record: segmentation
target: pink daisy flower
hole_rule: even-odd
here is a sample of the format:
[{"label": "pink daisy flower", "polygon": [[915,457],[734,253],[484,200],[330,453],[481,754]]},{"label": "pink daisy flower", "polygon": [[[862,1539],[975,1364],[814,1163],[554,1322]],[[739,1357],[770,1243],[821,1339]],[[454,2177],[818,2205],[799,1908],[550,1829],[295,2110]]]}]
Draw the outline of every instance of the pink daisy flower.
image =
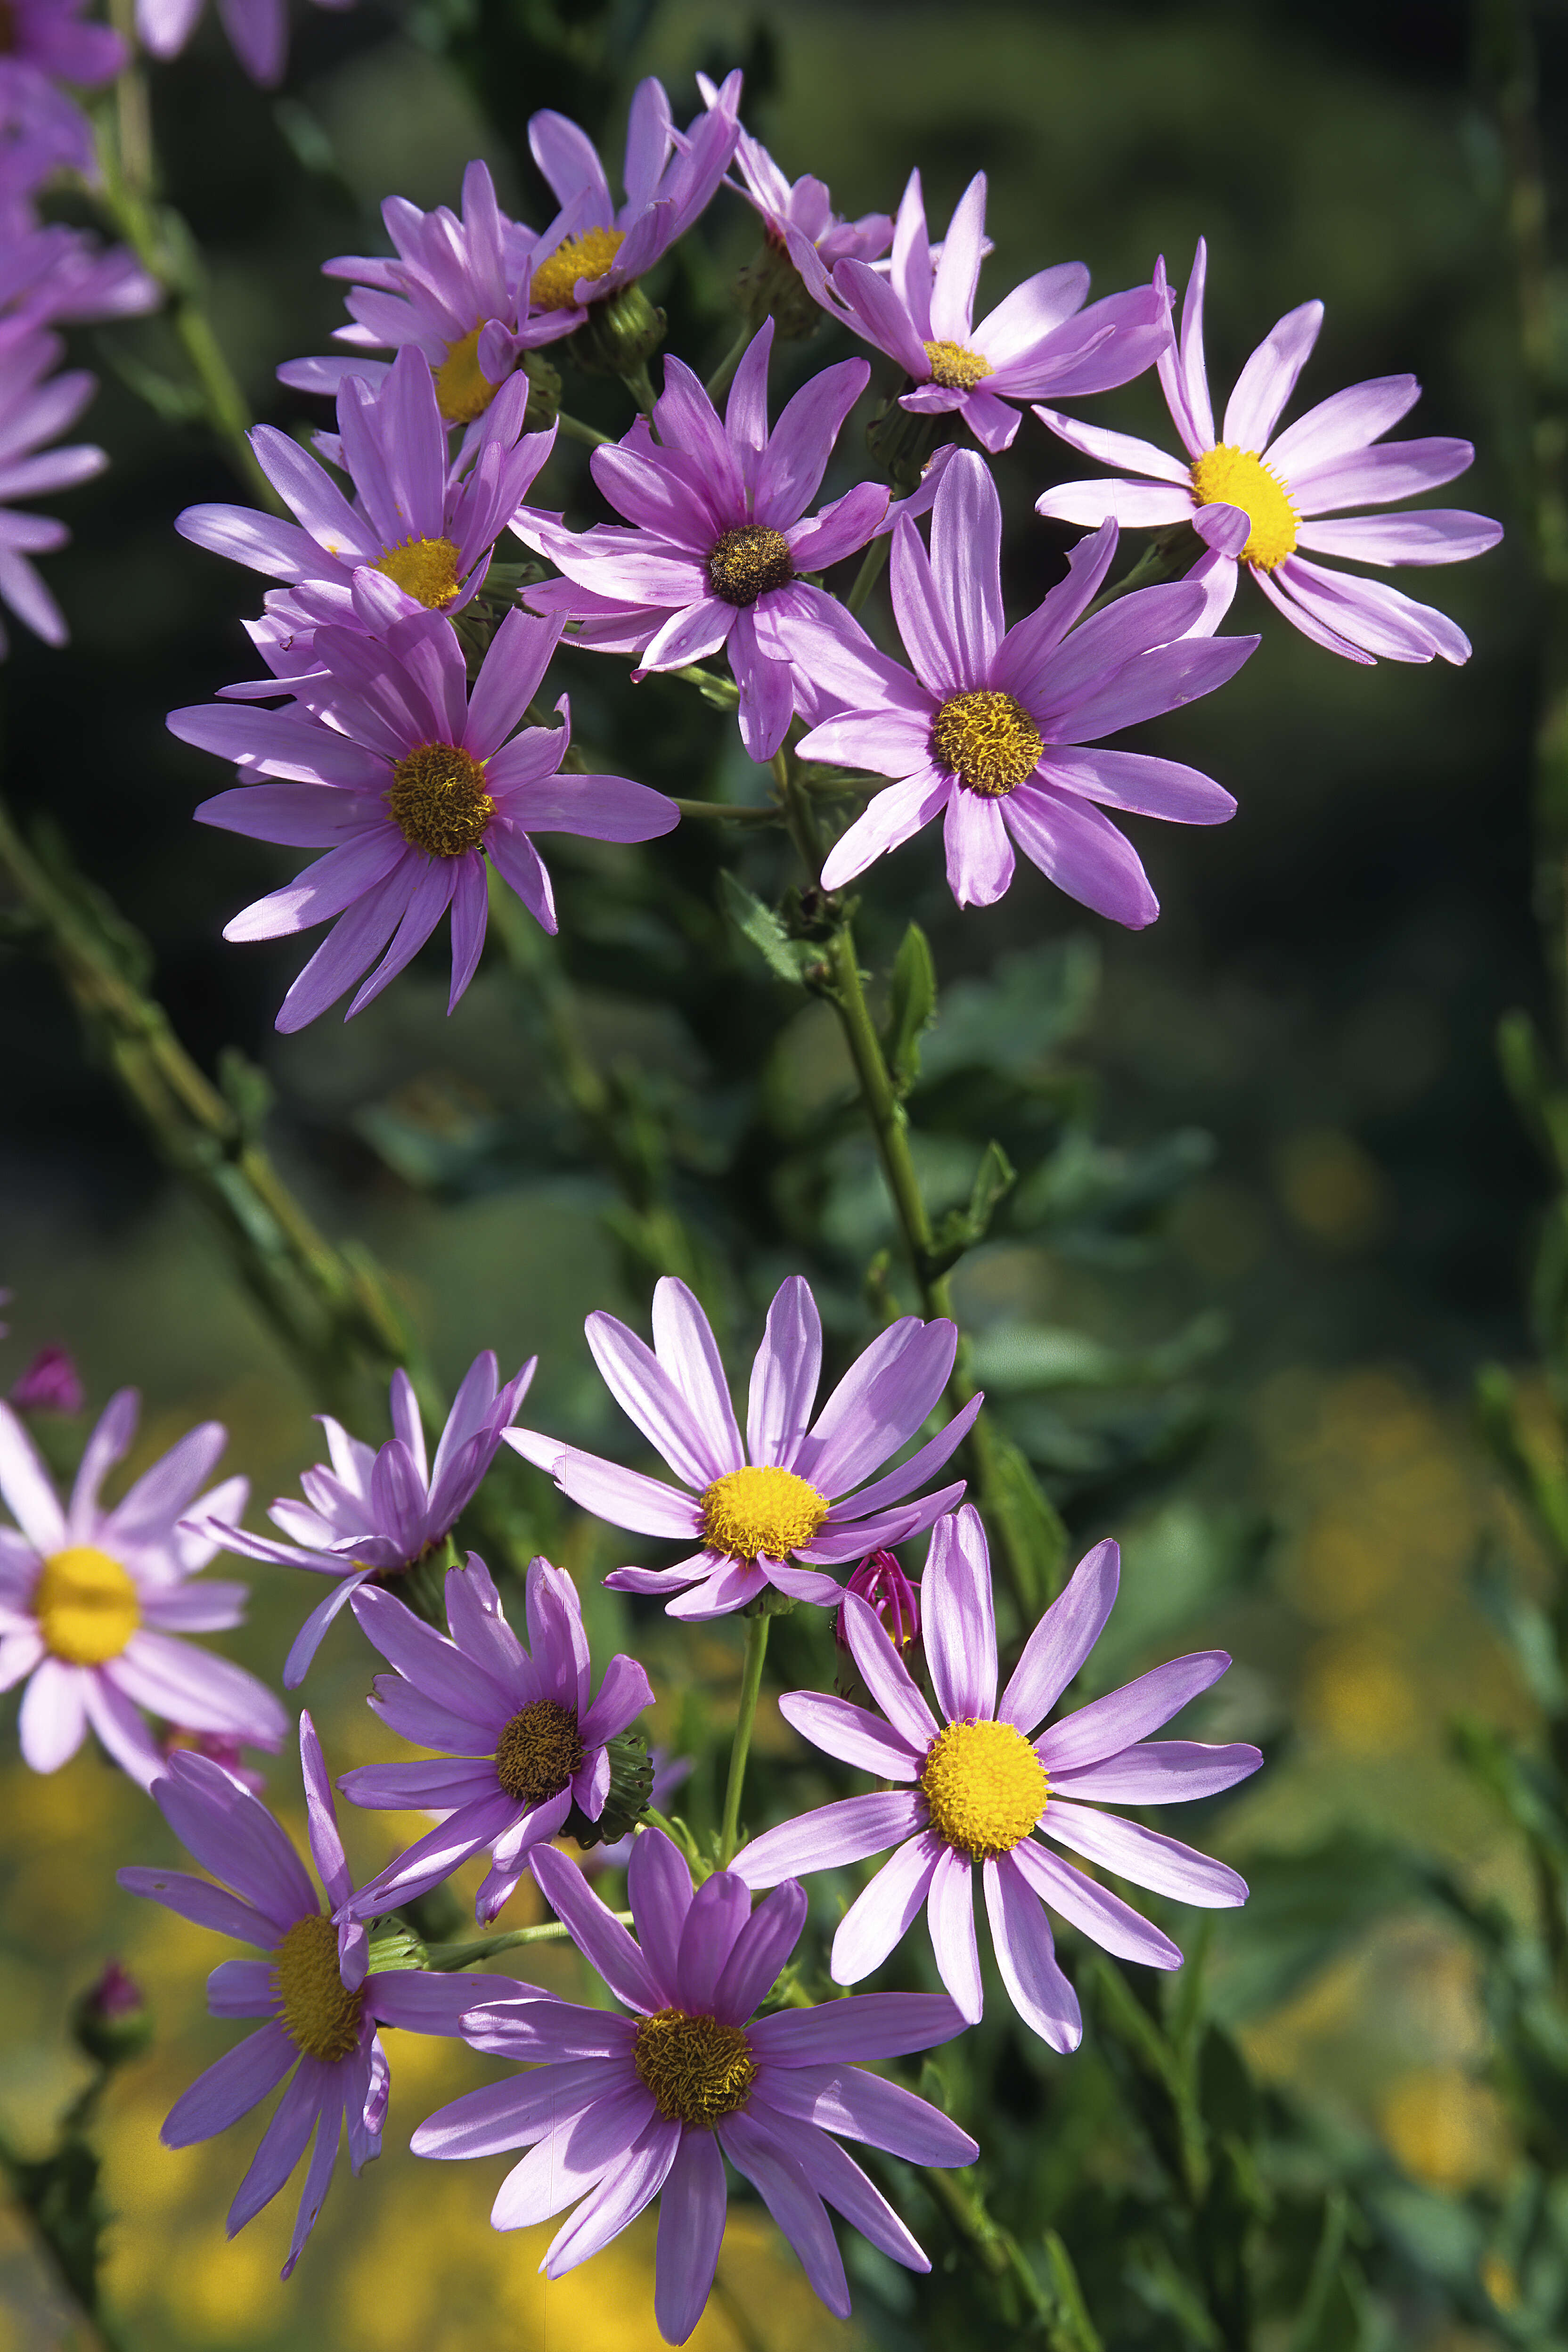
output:
[{"label": "pink daisy flower", "polygon": [[865,1486],[862,1482],[898,1452],[936,1408],[952,1370],[958,1335],[951,1321],[900,1318],[863,1351],[812,1421],[823,1353],[820,1317],[807,1283],[793,1276],[776,1292],[752,1372],[746,1439],[742,1444],[714,1336],[696,1297],[678,1277],[662,1277],[653,1292],[653,1350],[614,1317],[596,1311],[584,1324],[589,1347],[616,1402],[683,1482],[684,1492],[530,1430],[508,1429],[505,1439],[582,1507],[625,1529],[698,1543],[698,1551],[668,1570],[622,1567],[604,1580],[612,1589],[668,1597],[668,1615],[706,1620],[742,1607],[773,1586],[796,1600],[837,1606],[843,1595],[838,1580],[822,1572],[926,1528],[963,1496],[962,1480],[917,1499],[915,1490],[948,1461],[981,1409],[977,1396],[901,1465]]},{"label": "pink daisy flower", "polygon": [[343,1916],[353,1892],[327,1774],[310,1717],[301,1714],[299,1735],[310,1840],[331,1916],[286,1835],[260,1801],[209,1757],[181,1752],[170,1758],[152,1793],[171,1829],[212,1880],[176,1871],[129,1866],[117,1872],[118,1885],[188,1919],[260,1949],[267,1958],[223,1961],[207,1979],[208,2009],[215,2017],[266,2021],[197,2079],[173,2107],[159,2135],[168,2147],[188,2147],[227,2130],[289,2077],[226,2217],[231,2237],[278,2195],[315,2136],[283,2278],[290,2276],[326,2199],[345,2124],[353,2173],[379,2155],[390,2084],[378,2027],[455,2036],[462,2012],[476,2002],[535,1990],[506,1977],[431,1973],[405,1966],[374,1969],[363,1924]]},{"label": "pink daisy flower", "polygon": [[1153,363],[1170,341],[1169,296],[1159,282],[1111,296],[1084,309],[1090,274],[1081,263],[1055,266],[1026,280],[975,325],[973,313],[984,243],[985,175],[979,173],[959,201],[938,258],[931,247],[918,169],[910,174],[897,218],[890,265],[886,274],[856,258],[839,260],[829,274],[802,235],[788,236],[790,254],[818,300],[847,327],[900,363],[913,386],[900,398],[904,409],[921,415],[957,414],[993,455],[1012,446],[1020,419],[1009,402],[1093,393],[1124,383]]},{"label": "pink daisy flower", "polygon": [[[65,525],[55,519],[14,508],[10,502],[73,486],[97,475],[109,463],[103,450],[87,444],[47,449],[43,446],[66,429],[94,394],[96,380],[83,370],[51,374],[64,351],[59,339],[18,319],[0,327],[0,602],[47,645],[62,646],[69,635],[64,615],[30,558],[60,548],[71,536]],[[0,657],[8,650],[5,630],[0,624]]]},{"label": "pink daisy flower", "polygon": [[1181,1843],[1083,1801],[1178,1802],[1223,1791],[1259,1767],[1256,1748],[1149,1741],[1146,1738],[1212,1684],[1231,1662],[1222,1651],[1180,1658],[1039,1729],[1088,1657],[1116,1598],[1120,1554],[1110,1541],[1095,1547],[1035,1629],[998,1702],[995,1622],[986,1542],[978,1513],[968,1506],[934,1529],[922,1589],[925,1652],[940,1723],[871,1609],[852,1594],[843,1604],[849,1650],[881,1717],[837,1697],[800,1691],[780,1700],[784,1717],[811,1743],[895,1786],[885,1792],[842,1801],[780,1826],[743,1847],[732,1868],[752,1888],[898,1849],[843,1917],[832,1949],[836,1980],[854,1984],[883,1963],[924,1903],[939,1973],[966,2021],[981,2019],[983,2000],[973,1916],[973,1874],[979,1864],[997,1966],[1019,2017],[1057,2051],[1075,2050],[1083,2032],[1076,1993],[1058,1965],[1042,1901],[1093,1941],[1121,1958],[1171,1969],[1183,1960],[1178,1948],[1106,1887],[1063,1863],[1031,1835],[1036,1829],[1095,1865],[1174,1899],[1207,1907],[1240,1906],[1247,1891],[1237,1874]]},{"label": "pink daisy flower", "polygon": [[[742,195],[761,218],[768,243],[784,254],[791,231],[805,238],[827,271],[846,257],[873,263],[885,254],[892,240],[894,225],[890,216],[872,213],[851,222],[833,211],[830,192],[823,182],[808,175],[792,183],[764,147],[742,127],[738,132],[732,162],[737,177],[725,183]],[[721,92],[707,75],[700,72],[696,78],[705,105],[711,110],[721,103]]]},{"label": "pink daisy flower", "polygon": [[1013,880],[1016,845],[1068,896],[1132,929],[1149,924],[1160,910],[1138,855],[1101,806],[1193,824],[1222,823],[1236,811],[1232,795],[1199,771],[1159,757],[1099,747],[1099,739],[1213,691],[1234,675],[1259,640],[1190,635],[1205,619],[1205,591],[1195,583],[1136,591],[1084,620],[1115,551],[1114,523],[1073,551],[1068,576],[1024,619],[1005,629],[1000,582],[1001,506],[989,469],[976,453],[959,450],[943,467],[932,498],[930,557],[912,518],[902,514],[894,529],[891,562],[892,606],[914,673],[880,654],[841,610],[817,625],[797,656],[840,709],[801,740],[803,756],[879,772],[900,780],[877,794],[829,852],[820,877],[826,889],[839,889],[939,815],[942,816],[949,884],[959,905],[994,905]]},{"label": "pink daisy flower", "polygon": [[531,835],[558,830],[604,841],[642,842],[672,829],[679,813],[669,799],[626,778],[559,772],[570,743],[570,709],[560,699],[561,728],[513,730],[542,683],[563,626],[512,610],[501,622],[470,691],[458,637],[440,612],[405,613],[401,590],[365,569],[353,581],[356,614],[378,636],[324,623],[315,630],[314,652],[327,682],[289,681],[302,702],[283,712],[219,702],[171,712],[167,724],[180,739],[234,761],[266,782],[247,782],[200,804],[196,819],[263,840],[328,850],[300,878],[252,905],[225,928],[230,941],[289,936],[334,919],[334,927],[288,991],[276,1024],[285,1034],[307,1025],[359,981],[346,1018],[361,1012],[405,967],[451,910],[453,1010],[473,979],[483,948],[488,916],[487,865],[491,865],[548,932],[557,929],[552,886]]},{"label": "pink daisy flower", "polygon": [[550,2244],[540,2268],[557,2278],[599,2252],[660,2195],[654,2315],[665,2342],[684,2344],[700,2318],[712,2285],[726,2216],[725,2159],[758,2190],[827,2309],[847,2318],[851,2297],[826,2208],[831,2205],[887,2256],[917,2273],[931,2267],[919,2244],[834,2133],[921,2165],[967,2165],[979,2154],[973,2139],[926,2102],[857,2063],[931,2049],[952,2038],[962,2022],[951,2001],[916,1994],[878,1994],[752,2016],[796,1946],[806,1914],[799,1884],[782,1885],[752,1914],[748,1891],[731,1873],[712,1874],[694,1894],[686,1864],[663,1833],[648,1829],[636,1836],[626,1878],[637,1941],[615,1919],[571,1862],[549,1846],[534,1853],[533,1874],[577,1946],[628,2014],[549,1999],[474,2002],[463,2031],[475,2048],[527,2064],[531,2072],[462,2096],[419,2126],[410,2143],[414,2154],[451,2160],[528,2148],[501,2185],[490,2214],[497,2231],[529,2227],[577,2207]]},{"label": "pink daisy flower", "polygon": [[1185,456],[1178,459],[1139,437],[1087,425],[1042,406],[1035,414],[1074,449],[1145,478],[1062,484],[1036,501],[1040,515],[1073,523],[1166,526],[1189,520],[1208,550],[1195,572],[1210,588],[1209,626],[1229,607],[1241,563],[1283,616],[1310,640],[1358,663],[1468,659],[1469,640],[1447,616],[1385,584],[1313,562],[1302,551],[1376,564],[1425,566],[1470,559],[1498,543],[1500,525],[1466,510],[1427,509],[1391,516],[1340,513],[1345,507],[1387,505],[1442,485],[1468,467],[1475,453],[1469,442],[1444,437],[1388,443],[1381,438],[1419,398],[1420,383],[1411,375],[1370,380],[1329,396],[1277,436],[1274,429],[1318,339],[1324,306],[1310,300],[1279,320],[1238,376],[1216,435],[1205,359],[1203,320],[1207,245],[1200,239],[1184,304],[1180,341],[1159,362],[1160,380]]},{"label": "pink daisy flower", "polygon": [[467,1568],[449,1570],[445,1585],[449,1639],[421,1622],[390,1594],[369,1586],[354,1593],[354,1613],[368,1639],[396,1671],[377,1676],[370,1706],[394,1731],[424,1747],[447,1751],[426,1760],[366,1766],[342,1775],[338,1785],[355,1804],[378,1810],[437,1810],[447,1817],[364,1885],[352,1900],[353,1915],[366,1918],[407,1903],[438,1885],[475,1854],[489,1849],[492,1864],[477,1895],[476,1917],[487,1925],[510,1896],[533,1851],[567,1830],[574,1810],[591,1822],[600,1819],[612,1785],[608,1742],[625,1731],[655,1697],[644,1666],[622,1654],[609,1659],[596,1699],[581,1604],[570,1577],[541,1557],[531,1563],[526,1578],[527,1650],[508,1624],[494,1583],[478,1555],[469,1554]]},{"label": "pink daisy flower", "polygon": [[[37,1773],[52,1772],[74,1756],[90,1727],[117,1765],[146,1789],[164,1760],[144,1715],[276,1750],[287,1722],[277,1699],[257,1678],[226,1659],[189,1645],[181,1635],[227,1630],[243,1622],[246,1587],[228,1581],[191,1582],[220,1550],[217,1540],[181,1526],[227,1441],[222,1425],[208,1422],[191,1431],[109,1508],[100,1502],[101,1482],[130,1447],[138,1418],[138,1395],[128,1388],[113,1396],[87,1442],[68,1501],[62,1507],[35,1444],[9,1406],[0,1402],[0,1492],[16,1524],[0,1527],[0,1690],[26,1681],[18,1727],[23,1759]],[[198,1508],[237,1515],[244,1507],[248,1485],[239,1476],[211,1490]]]}]

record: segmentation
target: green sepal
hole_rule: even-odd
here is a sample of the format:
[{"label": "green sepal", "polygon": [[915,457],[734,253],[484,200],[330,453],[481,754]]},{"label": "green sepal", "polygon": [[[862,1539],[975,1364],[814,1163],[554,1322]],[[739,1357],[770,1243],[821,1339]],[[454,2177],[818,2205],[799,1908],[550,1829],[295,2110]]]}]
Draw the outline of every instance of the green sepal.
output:
[{"label": "green sepal", "polygon": [[652,1796],[655,1766],[642,1733],[626,1730],[605,1744],[610,1766],[610,1787],[600,1818],[591,1822],[574,1803],[563,1831],[584,1849],[616,1843],[629,1833],[645,1814]]}]

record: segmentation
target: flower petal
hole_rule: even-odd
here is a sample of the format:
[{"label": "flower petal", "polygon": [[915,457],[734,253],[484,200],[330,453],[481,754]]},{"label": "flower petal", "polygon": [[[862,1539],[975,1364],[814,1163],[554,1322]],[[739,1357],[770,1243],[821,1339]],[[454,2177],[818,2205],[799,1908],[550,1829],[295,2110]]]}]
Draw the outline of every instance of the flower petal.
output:
[{"label": "flower petal", "polygon": [[986,1904],[996,1962],[1008,1994],[1022,2021],[1053,2048],[1065,2054],[1076,2050],[1082,2038],[1082,2017],[1073,1989],[1056,1961],[1050,1928],[1035,1894],[1010,1854],[983,1864]]},{"label": "flower petal", "polygon": [[996,1633],[987,1544],[978,1512],[969,1504],[939,1523],[933,1531],[921,1588],[924,1645],[935,1698],[950,1723],[994,1717],[996,1706],[997,1673]]},{"label": "flower petal", "polygon": [[1202,1907],[1237,1907],[1247,1900],[1247,1884],[1234,1870],[1177,1841],[1112,1814],[1101,1813],[1060,1798],[1050,1801],[1042,1825],[1047,1833],[1099,1865],[1152,1891]]},{"label": "flower petal", "polygon": [[[879,1968],[909,1930],[927,1899],[936,1870],[950,1849],[923,1825],[919,1833],[901,1844],[849,1907],[837,1927],[830,1957],[830,1970],[837,1982],[854,1984]],[[919,1811],[922,1825],[926,1811],[922,1799]]]},{"label": "flower petal", "polygon": [[1182,1965],[1183,1956],[1178,1947],[1116,1895],[1027,1837],[1012,1849],[1010,1858],[1035,1893],[1082,1934],[1114,1956],[1141,1964],[1173,1969]]},{"label": "flower petal", "polygon": [[1031,1633],[997,1707],[997,1717],[1027,1736],[1041,1723],[1084,1664],[1108,1619],[1119,1588],[1120,1549],[1114,1540],[1107,1539],[1093,1547],[1079,1564],[1062,1592],[1052,1601]]},{"label": "flower petal", "polygon": [[743,1845],[731,1864],[732,1873],[752,1889],[775,1885],[785,1879],[864,1859],[924,1830],[928,1812],[923,1797],[915,1790],[894,1790],[844,1799],[782,1824]]}]

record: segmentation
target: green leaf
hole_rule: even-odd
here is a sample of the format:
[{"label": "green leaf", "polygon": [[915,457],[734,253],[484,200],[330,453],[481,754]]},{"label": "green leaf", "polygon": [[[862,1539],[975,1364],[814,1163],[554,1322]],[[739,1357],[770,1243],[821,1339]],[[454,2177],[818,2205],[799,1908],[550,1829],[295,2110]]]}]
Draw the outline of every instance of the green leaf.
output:
[{"label": "green leaf", "polygon": [[1071,2258],[1060,2235],[1054,2230],[1046,2231],[1043,2240],[1048,2284],[1057,2300],[1052,2334],[1052,2352],[1103,2352],[1103,2344],[1090,2316]]},{"label": "green leaf", "polygon": [[1414,1861],[1395,1847],[1359,1832],[1344,1830],[1303,1851],[1248,1855],[1249,1903],[1227,1921],[1210,1981],[1211,2009],[1229,2025],[1275,2009],[1387,1911],[1405,1906],[1424,1885]]},{"label": "green leaf", "polygon": [[805,970],[822,961],[821,949],[810,942],[791,939],[778,915],[739,883],[727,868],[720,871],[720,890],[723,911],[738,933],[759,953],[774,976],[797,986],[804,985]]},{"label": "green leaf", "polygon": [[986,1501],[990,1514],[1003,1522],[1001,1531],[1009,1557],[1017,1570],[1024,1604],[1037,1614],[1043,1611],[1058,1589],[1068,1546],[1067,1529],[1022,1452],[1011,1439],[996,1430],[994,1433]]},{"label": "green leaf", "polygon": [[978,1335],[973,1342],[973,1361],[975,1379],[990,1392],[1011,1395],[1070,1387],[1117,1388],[1163,1386],[1182,1378],[1216,1353],[1228,1339],[1228,1325],[1223,1316],[1212,1310],[1199,1316],[1174,1339],[1142,1352],[1113,1348],[1081,1332],[1058,1327],[999,1324]]},{"label": "green leaf", "polygon": [[1506,1564],[1495,1556],[1478,1560],[1469,1579],[1471,1593],[1477,1606],[1515,1659],[1538,1706],[1551,1717],[1568,1713],[1568,1686],[1558,1654],[1555,1634],[1546,1613],[1521,1590]]},{"label": "green leaf", "polygon": [[987,1144],[972,1185],[969,1202],[966,1208],[949,1210],[937,1224],[931,1247],[922,1254],[925,1269],[930,1276],[943,1273],[986,1235],[994,1210],[1016,1181],[1016,1172],[1002,1146],[994,1139]]},{"label": "green leaf", "polygon": [[883,1052],[894,1088],[900,1097],[908,1093],[920,1076],[921,1035],[937,1016],[937,983],[934,964],[925,934],[916,923],[910,923],[895,960],[891,976],[888,1019],[882,1039]]}]

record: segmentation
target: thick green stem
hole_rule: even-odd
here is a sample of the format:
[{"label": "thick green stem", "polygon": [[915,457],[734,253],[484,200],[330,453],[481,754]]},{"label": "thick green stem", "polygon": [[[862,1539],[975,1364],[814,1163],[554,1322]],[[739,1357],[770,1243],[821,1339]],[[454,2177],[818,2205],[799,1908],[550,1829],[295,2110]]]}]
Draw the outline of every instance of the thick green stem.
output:
[{"label": "thick green stem", "polygon": [[756,331],[748,321],[742,324],[733,342],[708,381],[705,388],[709,399],[716,404],[722,394],[726,392]]},{"label": "thick green stem", "polygon": [[[433,1972],[455,1972],[510,1949],[567,1939],[569,1930],[559,1920],[458,1943],[438,1944],[426,1948],[426,1966]],[[634,1925],[633,1915],[628,1911],[614,1915],[621,1925]]]},{"label": "thick green stem", "polygon": [[739,1708],[731,1747],[720,1846],[720,1868],[727,1869],[737,1849],[742,1790],[759,1698],[770,1622],[769,1615],[763,1610],[746,1620],[746,1637]]},{"label": "thick green stem", "polygon": [[890,534],[884,530],[867,547],[855,580],[845,601],[847,609],[851,614],[858,614],[878,581],[887,562],[890,544]]},{"label": "thick green stem", "polygon": [[562,436],[578,442],[592,448],[609,445],[613,437],[564,411],[559,411],[556,421]]}]

